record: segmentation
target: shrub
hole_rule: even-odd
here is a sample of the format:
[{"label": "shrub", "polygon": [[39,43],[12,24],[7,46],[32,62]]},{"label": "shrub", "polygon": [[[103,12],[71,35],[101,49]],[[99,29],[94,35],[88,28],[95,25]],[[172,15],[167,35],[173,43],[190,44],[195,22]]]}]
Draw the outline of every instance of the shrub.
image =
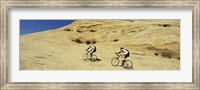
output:
[{"label": "shrub", "polygon": [[154,53],[154,55],[158,56],[159,54],[158,53]]},{"label": "shrub", "polygon": [[83,42],[78,38],[75,39],[71,41],[75,42],[79,44],[82,44]]},{"label": "shrub", "polygon": [[113,42],[115,42],[119,41],[119,39],[114,39]]}]

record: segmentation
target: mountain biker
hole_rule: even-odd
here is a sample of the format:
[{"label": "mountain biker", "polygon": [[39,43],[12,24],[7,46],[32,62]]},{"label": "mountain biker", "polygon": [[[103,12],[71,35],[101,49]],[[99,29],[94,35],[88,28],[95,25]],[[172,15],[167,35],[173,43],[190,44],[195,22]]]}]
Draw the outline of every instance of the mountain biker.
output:
[{"label": "mountain biker", "polygon": [[123,48],[124,47],[121,47],[119,52],[116,54],[119,54],[123,56],[122,65],[120,66],[123,66],[126,61],[125,59],[130,56],[130,54],[128,50]]},{"label": "mountain biker", "polygon": [[90,43],[88,48],[86,50],[90,55],[91,59],[93,54],[94,53],[96,52],[96,45],[95,47],[93,43]]}]

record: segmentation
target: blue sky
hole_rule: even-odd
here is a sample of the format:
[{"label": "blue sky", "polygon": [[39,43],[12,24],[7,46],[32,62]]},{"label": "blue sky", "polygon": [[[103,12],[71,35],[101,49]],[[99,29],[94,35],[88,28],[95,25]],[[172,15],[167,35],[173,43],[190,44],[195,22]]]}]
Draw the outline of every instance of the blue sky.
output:
[{"label": "blue sky", "polygon": [[48,30],[59,28],[67,25],[72,23],[74,20],[20,20],[20,35],[28,34],[32,33],[37,32]]}]

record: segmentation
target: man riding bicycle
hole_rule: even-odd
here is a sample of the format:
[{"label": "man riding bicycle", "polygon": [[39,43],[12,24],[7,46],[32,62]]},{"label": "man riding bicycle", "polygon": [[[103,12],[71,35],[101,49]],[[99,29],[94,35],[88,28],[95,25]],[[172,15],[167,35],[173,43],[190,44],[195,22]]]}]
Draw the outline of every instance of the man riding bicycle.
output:
[{"label": "man riding bicycle", "polygon": [[130,56],[130,54],[128,50],[123,48],[124,47],[121,47],[119,52],[116,54],[121,55],[123,56],[122,65],[120,66],[124,66],[124,63],[127,61],[125,59]]},{"label": "man riding bicycle", "polygon": [[91,60],[93,53],[97,52],[96,51],[96,45],[95,47],[93,43],[92,42],[86,50],[90,55],[91,59],[90,57]]}]

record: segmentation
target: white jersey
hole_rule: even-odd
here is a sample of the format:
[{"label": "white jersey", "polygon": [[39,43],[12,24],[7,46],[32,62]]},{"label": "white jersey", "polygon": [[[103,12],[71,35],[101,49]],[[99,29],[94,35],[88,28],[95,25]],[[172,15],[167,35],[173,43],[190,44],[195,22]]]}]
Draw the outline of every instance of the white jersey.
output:
[{"label": "white jersey", "polygon": [[94,51],[95,47],[94,45],[90,45],[91,51]]},{"label": "white jersey", "polygon": [[129,51],[125,49],[121,49],[123,50],[120,50],[120,54],[121,53],[125,55],[129,53]]},{"label": "white jersey", "polygon": [[94,51],[96,47],[92,44],[90,44],[90,48],[89,46],[88,50],[90,53]]}]

